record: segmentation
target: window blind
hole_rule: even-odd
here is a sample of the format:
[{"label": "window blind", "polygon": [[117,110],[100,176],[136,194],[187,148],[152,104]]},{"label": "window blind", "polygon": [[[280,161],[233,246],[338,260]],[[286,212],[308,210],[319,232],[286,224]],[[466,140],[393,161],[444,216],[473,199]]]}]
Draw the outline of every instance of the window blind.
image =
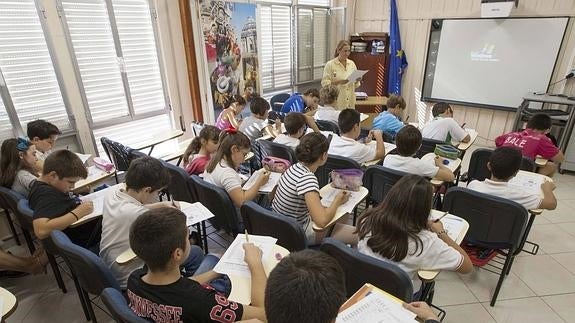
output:
[{"label": "window blind", "polygon": [[313,33],[314,37],[313,44],[313,79],[321,79],[323,75],[323,70],[326,63],[332,56],[327,54],[328,48],[327,49],[328,37],[328,10],[321,8],[313,8]]},{"label": "window blind", "polygon": [[330,0],[298,0],[298,5],[320,6],[327,7],[330,5]]},{"label": "window blind", "polygon": [[292,84],[292,53],[293,47],[291,27],[291,10],[289,6],[283,6],[275,5],[267,6],[261,5],[260,10],[262,53],[262,86],[264,92],[269,92],[284,88],[289,88]]},{"label": "window blind", "polygon": [[0,112],[0,120],[2,124],[0,131],[1,136],[5,135],[4,127],[12,125],[7,118],[6,109],[13,109],[17,115],[22,128],[25,132],[27,122],[42,118],[56,124],[62,131],[71,130],[72,126],[66,108],[51,56],[45,38],[34,0],[1,0],[0,5],[0,67],[8,94],[11,99],[13,106],[3,103]]},{"label": "window blind", "polygon": [[8,114],[7,114],[5,106],[2,99],[0,97],[0,140],[3,141],[14,136]]}]

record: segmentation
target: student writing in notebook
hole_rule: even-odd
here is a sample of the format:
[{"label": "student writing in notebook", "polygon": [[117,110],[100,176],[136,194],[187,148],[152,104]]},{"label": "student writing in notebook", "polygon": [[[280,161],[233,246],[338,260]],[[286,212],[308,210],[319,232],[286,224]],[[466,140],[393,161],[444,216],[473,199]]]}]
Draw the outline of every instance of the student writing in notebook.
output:
[{"label": "student writing in notebook", "polygon": [[430,270],[449,270],[464,273],[472,272],[473,266],[467,253],[455,242],[448,235],[441,222],[430,221],[429,217],[432,204],[433,188],[429,181],[418,175],[406,175],[393,186],[381,204],[364,212],[358,220],[357,232],[360,240],[357,249],[362,253],[386,261],[394,263],[407,272],[413,278],[414,286],[419,284],[419,280],[415,280],[417,271],[421,269]]},{"label": "student writing in notebook", "polygon": [[397,150],[398,154],[391,154],[386,156],[383,163],[383,166],[400,171],[412,174],[423,176],[429,178],[435,178],[441,181],[452,182],[455,180],[455,176],[451,170],[443,164],[443,159],[440,157],[436,157],[434,163],[414,157],[421,146],[422,142],[422,136],[420,131],[415,127],[411,125],[407,125],[398,132],[396,139]]},{"label": "student writing in notebook", "polygon": [[522,157],[521,151],[513,147],[500,147],[495,150],[490,157],[487,167],[491,172],[491,178],[480,181],[475,180],[468,184],[468,188],[483,193],[505,198],[516,202],[522,205],[528,210],[537,209],[545,209],[552,210],[556,208],[557,202],[553,192],[555,188],[555,183],[546,180],[541,186],[542,194],[536,193],[521,189],[515,186],[509,186],[509,181],[516,176],[521,167]]},{"label": "student writing in notebook", "polygon": [[287,133],[278,135],[274,140],[275,144],[276,143],[282,144],[294,149],[299,145],[300,139],[306,132],[308,126],[310,128],[315,132],[320,132],[319,128],[312,117],[299,112],[290,112],[285,116],[284,121],[285,128]]},{"label": "student writing in notebook", "polygon": [[[336,196],[330,206],[325,207],[321,204],[320,189],[317,177],[313,174],[323,165],[327,162],[328,140],[323,134],[314,132],[303,136],[295,151],[298,162],[294,164],[286,171],[282,175],[278,183],[272,205],[272,209],[278,213],[292,218],[298,222],[302,227],[310,244],[318,244],[325,236],[327,230],[314,232],[313,223],[324,229],[334,217],[338,207],[346,202],[349,198],[349,193],[342,191]],[[353,233],[354,227],[344,224],[347,219],[344,215],[335,225],[332,234],[334,238],[353,245],[357,245],[357,236]]]},{"label": "student writing in notebook", "polygon": [[470,136],[453,118],[453,108],[448,104],[443,102],[435,103],[432,109],[433,119],[423,127],[422,132],[423,137],[446,142],[451,144],[452,140],[466,143],[470,141]]},{"label": "student writing in notebook", "polygon": [[219,144],[220,129],[214,126],[206,125],[202,129],[197,137],[195,137],[186,149],[183,155],[184,167],[188,174],[193,175],[199,175],[203,173],[212,155],[217,151]]},{"label": "student writing in notebook", "polygon": [[[158,159],[147,156],[135,159],[131,162],[125,176],[125,184],[121,184],[111,188],[104,198],[103,204],[102,231],[100,245],[100,256],[118,281],[121,287],[125,288],[129,276],[131,272],[143,266],[143,262],[139,259],[135,259],[126,264],[118,264],[115,259],[130,247],[129,240],[129,231],[132,224],[137,218],[150,209],[166,207],[177,207],[176,203],[168,201],[157,202],[160,191],[169,185],[171,177],[169,172]],[[204,254],[202,249],[195,245],[191,249],[190,255],[182,267],[183,276],[191,276],[201,263]]]},{"label": "student writing in notebook", "polygon": [[208,164],[203,174],[204,180],[226,190],[235,206],[238,208],[246,201],[252,200],[258,196],[260,188],[268,182],[270,176],[269,172],[263,172],[252,187],[246,191],[242,190],[242,180],[237,171],[239,167],[245,160],[245,158],[250,151],[251,145],[250,141],[246,135],[233,129],[225,129],[220,136],[220,145],[217,151]]},{"label": "student writing in notebook", "polygon": [[208,254],[192,277],[186,278],[181,275],[180,268],[190,252],[189,232],[186,226],[186,216],[179,210],[172,208],[161,208],[148,211],[136,219],[131,228],[129,236],[130,244],[135,254],[146,263],[147,268],[134,271],[129,278],[127,288],[127,295],[131,309],[140,317],[156,322],[217,322],[226,323],[255,318],[265,320],[264,303],[264,293],[267,279],[261,259],[262,251],[252,243],[246,243],[242,246],[245,252],[244,260],[248,265],[251,276],[251,305],[236,303],[227,298],[232,287],[222,279],[221,275],[211,270],[219,260],[216,256]]}]

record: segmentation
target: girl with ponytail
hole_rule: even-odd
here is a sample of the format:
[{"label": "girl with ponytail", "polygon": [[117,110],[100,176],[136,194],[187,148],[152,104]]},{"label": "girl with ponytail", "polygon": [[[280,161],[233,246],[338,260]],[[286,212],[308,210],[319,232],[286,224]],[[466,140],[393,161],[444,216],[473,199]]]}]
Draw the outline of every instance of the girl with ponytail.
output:
[{"label": "girl with ponytail", "polygon": [[214,126],[206,125],[200,132],[198,136],[194,138],[187,148],[183,156],[185,170],[191,175],[199,175],[203,173],[207,164],[210,160],[212,154],[216,152],[219,146],[220,129]]}]

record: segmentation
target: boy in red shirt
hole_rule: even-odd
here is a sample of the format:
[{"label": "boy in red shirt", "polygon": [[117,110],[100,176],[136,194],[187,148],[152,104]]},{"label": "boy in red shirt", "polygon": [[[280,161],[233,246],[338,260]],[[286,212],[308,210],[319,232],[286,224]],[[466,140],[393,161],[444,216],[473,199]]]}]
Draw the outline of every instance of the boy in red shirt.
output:
[{"label": "boy in red shirt", "polygon": [[548,160],[546,165],[538,168],[538,173],[548,176],[553,176],[557,168],[555,163],[559,163],[563,161],[565,157],[558,147],[554,145],[550,138],[546,136],[551,128],[552,122],[550,117],[546,114],[536,114],[528,121],[526,129],[522,131],[507,133],[496,138],[495,142],[497,147],[508,146],[519,148],[522,152],[523,156],[534,160],[538,155]]}]

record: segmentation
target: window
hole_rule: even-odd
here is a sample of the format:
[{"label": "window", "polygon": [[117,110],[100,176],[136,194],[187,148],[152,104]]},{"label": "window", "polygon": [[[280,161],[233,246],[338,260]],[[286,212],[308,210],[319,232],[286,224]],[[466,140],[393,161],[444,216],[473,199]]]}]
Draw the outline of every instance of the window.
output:
[{"label": "window", "polygon": [[291,10],[289,6],[281,6],[275,5],[267,6],[261,5],[260,10],[262,53],[262,86],[263,92],[271,92],[283,89],[289,89],[292,85],[292,53],[293,49],[292,45],[291,18]]},{"label": "window", "polygon": [[27,122],[42,118],[56,124],[64,133],[73,129],[65,103],[49,49],[45,39],[41,21],[34,0],[2,0],[0,4],[0,120],[0,139],[24,134]]},{"label": "window", "polygon": [[297,82],[299,83],[312,81],[321,79],[323,72],[323,68],[329,57],[327,53],[328,33],[328,9],[324,8],[299,8],[298,10],[297,55]]},{"label": "window", "polygon": [[[89,121],[93,125],[95,141],[99,148],[99,138],[104,135],[129,146],[163,131],[171,129],[171,124],[167,116],[169,111],[167,97],[164,89],[151,11],[147,0],[61,0],[62,20],[67,31],[80,81],[80,86],[88,111]],[[147,130],[139,136],[124,136],[126,129],[137,126]],[[159,118],[165,121],[158,122]]]}]

